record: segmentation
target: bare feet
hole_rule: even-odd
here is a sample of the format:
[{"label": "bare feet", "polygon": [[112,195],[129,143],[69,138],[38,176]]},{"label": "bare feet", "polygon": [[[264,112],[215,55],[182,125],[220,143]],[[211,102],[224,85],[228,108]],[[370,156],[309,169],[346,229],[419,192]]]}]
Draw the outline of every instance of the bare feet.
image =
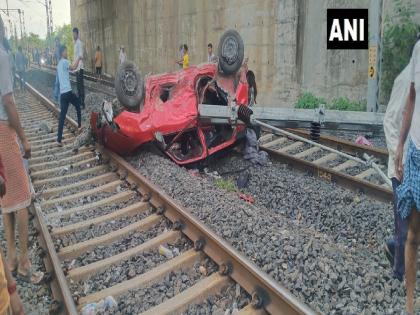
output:
[{"label": "bare feet", "polygon": [[8,255],[7,261],[8,267],[9,269],[12,273],[16,271],[18,267],[18,260],[16,256],[14,256],[10,255],[9,257]]},{"label": "bare feet", "polygon": [[44,272],[36,272],[32,271],[32,266],[28,258],[25,258],[20,261],[17,271],[17,278],[18,278],[29,283],[37,284],[40,283],[44,276]]}]

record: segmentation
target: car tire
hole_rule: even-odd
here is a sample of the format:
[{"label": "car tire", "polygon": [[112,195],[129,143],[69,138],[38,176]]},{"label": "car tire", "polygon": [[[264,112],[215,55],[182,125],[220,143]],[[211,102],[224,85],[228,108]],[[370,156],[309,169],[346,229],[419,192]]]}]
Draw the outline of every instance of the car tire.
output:
[{"label": "car tire", "polygon": [[229,30],[224,33],[220,39],[218,49],[219,66],[222,72],[229,75],[234,74],[239,70],[242,65],[244,58],[244,44],[242,38],[236,30]]},{"label": "car tire", "polygon": [[122,106],[127,110],[131,111],[139,109],[144,96],[144,79],[141,73],[133,61],[126,61],[118,67],[117,74],[115,78],[115,89],[117,97]]}]

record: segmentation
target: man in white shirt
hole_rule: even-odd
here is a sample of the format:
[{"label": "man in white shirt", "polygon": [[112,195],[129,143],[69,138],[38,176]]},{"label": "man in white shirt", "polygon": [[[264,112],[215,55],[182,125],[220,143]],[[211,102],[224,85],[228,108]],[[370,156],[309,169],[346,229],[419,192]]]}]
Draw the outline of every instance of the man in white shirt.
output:
[{"label": "man in white shirt", "polygon": [[383,124],[389,156],[388,165],[388,176],[391,180],[394,194],[394,233],[393,238],[388,240],[384,245],[385,253],[393,269],[393,277],[403,282],[404,272],[404,248],[407,235],[408,223],[406,219],[402,219],[397,210],[398,199],[396,189],[401,184],[396,175],[394,161],[399,139],[403,116],[404,109],[410,89],[410,80],[411,64],[409,63],[401,73],[397,77],[394,82],[390,98],[385,115]]},{"label": "man in white shirt", "polygon": [[[404,112],[399,142],[396,153],[395,164],[395,170],[397,178],[403,182],[397,189],[398,201],[398,211],[402,218],[408,218],[408,232],[405,250],[406,293],[406,310],[407,314],[414,314],[414,293],[416,282],[417,256],[417,252],[420,241],[420,93],[417,98],[417,95],[420,91],[420,42],[418,41],[414,48],[410,63],[410,89]],[[403,170],[403,155],[404,147],[409,134],[409,142]]]},{"label": "man in white shirt", "polygon": [[119,64],[121,64],[125,62],[127,58],[126,55],[125,51],[125,47],[123,46],[120,47],[119,60]]},{"label": "man in white shirt", "polygon": [[71,68],[75,68],[77,83],[78,96],[79,98],[81,108],[84,109],[85,107],[85,102],[84,79],[84,55],[83,44],[79,37],[79,31],[77,27],[73,28],[74,50],[74,62]]},{"label": "man in white shirt", "polygon": [[210,63],[215,63],[217,62],[217,58],[214,54],[213,51],[213,47],[212,43],[209,43],[208,46],[208,58],[207,62]]}]

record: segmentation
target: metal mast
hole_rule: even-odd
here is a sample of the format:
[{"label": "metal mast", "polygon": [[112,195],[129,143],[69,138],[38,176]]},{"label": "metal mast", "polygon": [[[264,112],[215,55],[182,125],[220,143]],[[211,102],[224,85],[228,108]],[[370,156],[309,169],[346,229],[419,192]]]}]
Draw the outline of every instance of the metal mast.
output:
[{"label": "metal mast", "polygon": [[381,58],[382,38],[381,34],[382,16],[382,0],[370,0],[369,15],[369,22],[370,26],[369,35],[369,56],[368,79],[367,107],[367,111],[372,112],[377,112],[379,107],[379,84],[381,71]]}]

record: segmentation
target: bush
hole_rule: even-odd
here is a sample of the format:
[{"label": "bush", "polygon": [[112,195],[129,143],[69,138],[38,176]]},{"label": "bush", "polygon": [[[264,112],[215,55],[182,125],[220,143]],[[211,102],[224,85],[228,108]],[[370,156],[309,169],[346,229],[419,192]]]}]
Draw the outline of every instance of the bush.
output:
[{"label": "bush", "polygon": [[309,92],[304,92],[299,98],[295,106],[295,108],[311,109],[320,107],[320,105],[325,104],[326,109],[348,111],[366,111],[366,101],[352,101],[347,98],[343,97],[338,98],[331,101],[327,102],[324,98],[318,97]]},{"label": "bush", "polygon": [[347,98],[341,97],[340,98],[332,100],[328,105],[327,103],[327,108],[330,109],[346,111],[366,111],[367,104],[366,101],[359,102],[357,101],[352,101]]},{"label": "bush", "polygon": [[326,103],[325,99],[316,97],[316,96],[309,92],[304,92],[299,98],[295,106],[297,108],[309,109],[318,108],[320,104],[326,104]]},{"label": "bush", "polygon": [[420,29],[420,24],[414,22],[414,6],[411,0],[394,0],[395,10],[392,11],[393,17],[388,16],[385,18],[384,25],[383,47],[382,56],[381,98],[381,103],[386,103],[388,102],[394,81],[397,76],[405,67],[409,62],[412,48],[415,42],[417,33]]}]

